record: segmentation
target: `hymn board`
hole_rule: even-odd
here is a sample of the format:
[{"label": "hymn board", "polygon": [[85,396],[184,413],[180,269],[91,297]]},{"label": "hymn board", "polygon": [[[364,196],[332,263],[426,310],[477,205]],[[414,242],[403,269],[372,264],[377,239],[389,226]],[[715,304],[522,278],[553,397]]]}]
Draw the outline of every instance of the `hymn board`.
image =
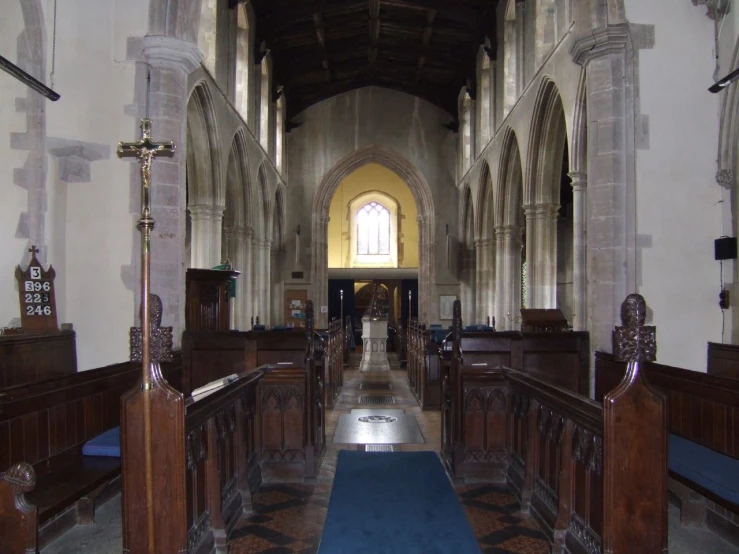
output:
[{"label": "hymn board", "polygon": [[58,332],[58,327],[54,288],[55,271],[51,265],[48,271],[45,271],[35,255],[40,251],[33,245],[29,250],[32,255],[31,261],[24,272],[20,266],[16,267],[15,275],[18,283],[20,302],[22,328],[27,332]]}]

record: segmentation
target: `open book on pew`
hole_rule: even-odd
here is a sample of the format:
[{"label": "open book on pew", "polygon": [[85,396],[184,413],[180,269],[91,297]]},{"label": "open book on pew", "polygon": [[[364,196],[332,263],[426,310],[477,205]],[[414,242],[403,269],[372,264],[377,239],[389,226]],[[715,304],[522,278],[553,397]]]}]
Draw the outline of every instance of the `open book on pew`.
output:
[{"label": "open book on pew", "polygon": [[194,401],[196,401],[204,397],[218,389],[239,379],[237,374],[231,374],[229,376],[215,380],[200,387],[194,390],[191,395]]}]

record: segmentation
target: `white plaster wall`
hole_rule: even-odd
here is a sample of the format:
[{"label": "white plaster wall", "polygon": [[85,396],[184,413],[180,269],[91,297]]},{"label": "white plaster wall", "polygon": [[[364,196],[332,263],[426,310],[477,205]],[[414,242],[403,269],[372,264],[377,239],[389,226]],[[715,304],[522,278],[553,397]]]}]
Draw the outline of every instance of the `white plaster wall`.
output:
[{"label": "white plaster wall", "polygon": [[[20,214],[27,209],[27,193],[24,189],[14,184],[14,168],[22,168],[28,152],[10,149],[11,133],[24,133],[26,129],[26,113],[16,112],[16,98],[25,98],[28,90],[25,86],[5,72],[0,72],[0,121],[0,294],[0,327],[8,325],[12,318],[20,318],[19,300],[14,273],[16,265],[27,259],[26,252],[27,240],[16,238],[16,231]],[[0,53],[12,62],[17,62],[17,45],[18,37],[25,25],[18,0],[4,3],[0,20]]]},{"label": "white plaster wall", "polygon": [[637,261],[638,287],[654,314],[653,323],[657,326],[658,362],[705,372],[706,341],[721,341],[721,312],[718,307],[719,263],[713,259],[713,240],[721,235],[721,192],[715,182],[719,103],[717,96],[707,92],[714,69],[714,23],[705,16],[705,7],[669,0],[626,1],[626,17],[632,23],[655,24],[655,48],[638,51],[640,111],[649,118],[649,147],[636,152],[637,222],[638,243],[641,247],[641,259]]},{"label": "white plaster wall", "polygon": [[[302,124],[288,135],[290,187],[287,194],[289,227],[301,226],[301,247],[300,264],[291,271],[304,271],[305,279],[293,282],[307,282],[310,278],[310,250],[312,237],[311,208],[317,188],[325,175],[338,161],[364,146],[375,145],[393,151],[409,161],[427,179],[433,196],[436,216],[436,285],[456,284],[458,279],[447,270],[446,255],[445,223],[453,233],[457,228],[457,202],[455,185],[456,161],[456,135],[442,126],[452,120],[450,115],[429,103],[401,92],[377,87],[367,87],[335,96],[311,107],[294,118]],[[287,241],[287,260],[295,260],[295,241]]]}]

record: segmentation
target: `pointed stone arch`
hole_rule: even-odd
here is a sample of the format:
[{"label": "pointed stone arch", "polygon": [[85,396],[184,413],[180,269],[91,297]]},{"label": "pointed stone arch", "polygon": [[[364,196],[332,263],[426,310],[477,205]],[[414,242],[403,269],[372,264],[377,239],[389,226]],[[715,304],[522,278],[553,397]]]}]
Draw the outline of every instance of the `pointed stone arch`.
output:
[{"label": "pointed stone arch", "polygon": [[190,249],[190,267],[208,268],[220,262],[222,232],[221,228],[225,202],[225,180],[221,179],[220,147],[218,135],[218,127],[211,94],[207,83],[201,82],[194,87],[187,105],[187,149],[186,156],[187,178],[187,208],[189,216],[187,224]]},{"label": "pointed stone arch", "polygon": [[[351,153],[340,160],[324,175],[314,197],[312,217],[312,238],[311,251],[312,255],[311,278],[312,288],[311,297],[317,306],[327,306],[328,292],[328,223],[331,200],[340,183],[349,175],[359,168],[370,163],[379,164],[394,172],[407,183],[416,202],[419,222],[419,318],[427,321],[438,314],[438,299],[434,289],[436,273],[435,228],[436,223],[434,203],[430,187],[425,177],[417,168],[401,155],[377,145],[369,145]],[[317,325],[324,328],[327,324],[327,314],[317,313]]]},{"label": "pointed stone arch", "polygon": [[187,162],[190,203],[194,204],[217,205],[223,206],[225,194],[225,188],[222,182],[220,164],[220,148],[218,127],[210,88],[207,82],[201,81],[194,87],[187,104],[187,125],[188,139],[187,143],[189,152],[199,152],[198,156],[187,156]]},{"label": "pointed stone arch", "polygon": [[495,206],[496,214],[496,221],[503,225],[522,225],[521,215],[523,196],[522,165],[517,137],[514,130],[509,127],[504,131],[498,178],[499,192]]},{"label": "pointed stone arch", "polygon": [[491,171],[487,161],[483,159],[478,190],[478,195],[476,220],[476,237],[479,239],[490,239],[494,238],[494,226],[496,221],[494,207],[494,194]]},{"label": "pointed stone arch", "polygon": [[534,107],[529,139],[528,156],[526,172],[525,204],[552,204],[558,202],[559,190],[559,178],[561,171],[562,153],[568,142],[567,129],[563,105],[557,86],[550,78],[545,77],[540,84]]}]

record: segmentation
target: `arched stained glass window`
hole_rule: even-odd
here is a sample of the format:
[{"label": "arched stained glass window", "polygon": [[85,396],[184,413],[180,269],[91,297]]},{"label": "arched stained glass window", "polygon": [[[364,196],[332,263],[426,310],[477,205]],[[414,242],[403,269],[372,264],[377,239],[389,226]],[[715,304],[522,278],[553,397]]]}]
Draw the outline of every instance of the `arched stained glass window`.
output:
[{"label": "arched stained glass window", "polygon": [[376,202],[370,202],[359,209],[357,213],[357,254],[362,255],[390,255],[390,215],[388,210],[383,206]]}]

